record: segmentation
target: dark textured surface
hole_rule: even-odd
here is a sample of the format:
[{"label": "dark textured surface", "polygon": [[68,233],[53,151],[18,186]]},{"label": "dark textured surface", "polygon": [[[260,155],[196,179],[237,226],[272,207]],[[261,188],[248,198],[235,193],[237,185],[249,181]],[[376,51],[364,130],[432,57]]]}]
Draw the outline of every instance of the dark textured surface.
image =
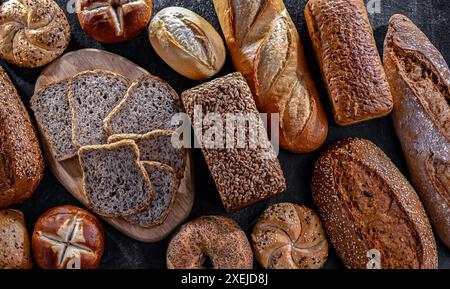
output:
[{"label": "dark textured surface", "polygon": [[[406,166],[390,117],[379,119],[348,127],[337,127],[332,120],[331,108],[317,68],[304,20],[303,11],[306,1],[286,0],[286,5],[300,33],[305,50],[330,122],[330,132],[325,145],[313,154],[297,155],[282,151],[279,157],[286,177],[288,189],[283,193],[267,201],[257,204],[233,214],[226,214],[208,171],[200,150],[194,150],[196,183],[196,195],[194,207],[189,220],[206,214],[214,214],[228,216],[237,221],[249,234],[257,218],[269,204],[285,201],[298,203],[313,207],[310,187],[313,163],[324,149],[336,140],[345,137],[356,136],[369,139],[379,146],[408,178]],[[450,62],[450,34],[449,30],[450,6],[447,0],[410,0],[406,1],[381,0],[381,12],[370,15],[378,48],[382,48],[389,18],[396,13],[405,14],[419,26],[441,52],[446,60]],[[67,0],[56,0],[64,9],[71,25],[72,39],[68,49],[73,50],[90,47],[104,49],[123,56],[169,82],[179,93],[198,84],[180,76],[164,63],[153,51],[145,33],[128,43],[117,45],[103,46],[90,38],[81,30],[75,14],[70,14],[66,8]],[[103,222],[105,228],[106,240],[105,254],[102,261],[102,268],[165,268],[165,256],[168,240],[152,244],[141,243],[126,237]],[[25,214],[28,227],[32,229],[37,218],[47,210],[57,205],[68,204],[80,205],[58,182],[48,170],[34,196],[19,207]],[[35,82],[42,69],[22,69],[0,61],[12,79],[27,107],[33,92]],[[180,6],[193,10],[206,18],[220,31],[211,0],[154,0],[154,13],[168,6]],[[439,253],[439,263],[441,268],[450,268],[450,250],[444,247],[438,241]],[[344,268],[333,248],[324,268]],[[234,71],[230,56],[220,76]]]}]

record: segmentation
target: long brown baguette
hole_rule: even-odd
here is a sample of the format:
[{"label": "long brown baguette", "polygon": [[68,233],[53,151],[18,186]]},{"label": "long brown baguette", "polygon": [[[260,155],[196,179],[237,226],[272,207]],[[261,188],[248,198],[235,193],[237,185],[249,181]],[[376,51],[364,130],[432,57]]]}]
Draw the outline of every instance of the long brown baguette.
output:
[{"label": "long brown baguette", "polygon": [[31,196],[42,178],[44,171],[44,163],[40,147],[32,124],[29,116],[14,86],[5,71],[0,66],[0,208],[20,203]]},{"label": "long brown baguette", "polygon": [[358,139],[345,139],[339,141],[327,150],[320,158],[315,165],[312,184],[313,198],[328,235],[346,267],[359,269],[368,268],[399,269],[407,268],[424,269],[437,268],[438,264],[436,246],[432,230],[420,200],[412,187],[386,155],[375,145],[369,141]]},{"label": "long brown baguette", "polygon": [[328,123],[316,89],[309,71],[297,30],[288,13],[282,0],[255,0],[251,1],[243,0],[213,0],[217,14],[236,69],[244,75],[251,88],[259,111],[265,113],[279,113],[280,127],[280,146],[284,149],[298,153],[311,152],[322,145],[328,133]]},{"label": "long brown baguette", "polygon": [[388,78],[394,98],[394,110],[392,116],[396,131],[400,139],[407,162],[413,185],[417,190],[438,235],[448,248],[450,248],[450,70],[443,57],[422,32],[406,17],[402,15],[395,15],[391,18],[387,36],[385,42],[384,63]]},{"label": "long brown baguette", "polygon": [[377,49],[371,26],[363,0],[311,0],[306,4],[305,13],[306,21],[317,60],[320,65],[324,82],[328,91],[336,123],[340,125],[348,125],[384,116],[390,113],[393,107],[392,98],[380,58]]}]

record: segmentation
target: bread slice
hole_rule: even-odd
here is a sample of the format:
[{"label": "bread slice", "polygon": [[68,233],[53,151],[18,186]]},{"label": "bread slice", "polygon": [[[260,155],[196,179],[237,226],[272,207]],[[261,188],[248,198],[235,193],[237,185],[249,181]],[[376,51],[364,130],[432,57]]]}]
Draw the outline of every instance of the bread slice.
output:
[{"label": "bread slice", "polygon": [[133,83],[127,92],[126,96],[120,103],[104,120],[104,129],[109,135],[118,134],[144,134],[157,129],[166,130],[177,130],[178,124],[171,124],[172,117],[176,114],[183,111],[181,101],[177,93],[165,82],[158,78],[151,75],[145,75],[139,80]]},{"label": "bread slice", "polygon": [[175,170],[168,165],[156,162],[142,162],[146,170],[152,184],[154,195],[152,204],[148,210],[136,215],[125,217],[125,220],[143,227],[151,227],[160,225],[165,221],[171,208],[178,190],[179,184],[179,179]]},{"label": "bread slice", "polygon": [[113,144],[107,145],[88,146],[80,148],[79,152],[79,158],[83,173],[83,186],[90,208],[99,215],[107,217],[122,217],[142,212],[150,207],[153,197],[152,185],[144,167],[140,161],[139,151],[137,146],[132,140],[125,140]]},{"label": "bread slice", "polygon": [[73,121],[72,130],[72,138],[74,143],[79,146],[96,145],[105,144],[107,140],[107,136],[103,129],[103,120],[112,110],[123,99],[130,84],[129,80],[123,76],[112,72],[100,70],[92,70],[79,73],[73,77],[72,84],[69,94],[69,103],[71,108]]},{"label": "bread slice", "polygon": [[186,149],[181,147],[181,143],[174,143],[179,140],[177,132],[172,131],[156,130],[149,133],[142,135],[131,134],[113,135],[108,138],[108,143],[114,143],[118,141],[129,139],[134,141],[137,145],[140,151],[141,159],[143,161],[153,161],[166,164],[175,169],[179,177],[183,179],[186,159]]},{"label": "bread slice", "polygon": [[66,79],[46,86],[41,89],[35,94],[33,96],[30,103],[41,132],[47,143],[50,147],[51,152],[58,161],[62,161],[76,156],[77,152],[77,148],[72,141],[72,115],[70,111],[68,97],[68,92],[70,88],[70,80]]}]

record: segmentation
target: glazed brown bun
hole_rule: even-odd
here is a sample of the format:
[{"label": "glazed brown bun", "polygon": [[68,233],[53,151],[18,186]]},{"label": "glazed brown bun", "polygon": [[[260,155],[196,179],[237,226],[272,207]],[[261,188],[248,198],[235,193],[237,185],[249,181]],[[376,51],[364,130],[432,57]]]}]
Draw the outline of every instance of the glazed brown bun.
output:
[{"label": "glazed brown bun", "polygon": [[238,0],[234,1],[224,0],[214,0],[214,6],[236,69],[244,75],[252,91],[258,110],[262,113],[279,113],[279,124],[280,146],[286,150],[297,153],[304,153],[314,151],[322,145],[326,138],[328,131],[328,122],[312,77],[310,73],[297,30],[282,0],[263,1],[259,0]]},{"label": "glazed brown bun", "polygon": [[76,5],[76,9],[79,22],[82,28],[85,32],[96,40],[103,43],[110,44],[128,41],[135,37],[145,29],[150,20],[152,12],[152,0],[77,0]]},{"label": "glazed brown bun", "polygon": [[328,242],[318,216],[310,209],[299,205],[288,203],[280,203],[271,206],[265,210],[258,220],[253,230],[252,237],[255,256],[260,265],[267,269],[318,269],[322,267],[326,260],[328,255]]},{"label": "glazed brown bun", "polygon": [[414,190],[405,178],[386,155],[375,145],[370,141],[359,139],[344,139],[336,143],[324,152],[315,165],[313,175],[312,188],[313,198],[327,233],[346,267],[356,269],[372,268],[393,269],[432,269],[437,268],[438,264],[436,245],[431,227],[419,198]]},{"label": "glazed brown bun", "polygon": [[23,202],[33,194],[41,180],[44,173],[44,163],[39,143],[36,136],[31,120],[16,90],[5,71],[0,66],[0,208]]},{"label": "glazed brown bun", "polygon": [[100,263],[104,248],[104,235],[101,223],[90,213],[80,208],[72,206],[60,206],[51,209],[41,216],[37,222],[34,229],[32,239],[32,248],[36,264],[41,268],[46,269],[94,269],[98,267]]},{"label": "glazed brown bun", "polygon": [[232,220],[224,217],[216,216],[205,216],[196,219],[182,226],[170,241],[167,253],[167,267],[170,269],[198,269],[207,268],[205,261],[208,258],[211,262],[212,269],[249,269],[253,268],[253,254],[247,238],[245,234],[237,224]]},{"label": "glazed brown bun", "polygon": [[32,260],[30,251],[30,240],[25,223],[24,216],[20,211],[9,209],[5,210],[0,210],[0,269],[30,269],[32,266]]}]

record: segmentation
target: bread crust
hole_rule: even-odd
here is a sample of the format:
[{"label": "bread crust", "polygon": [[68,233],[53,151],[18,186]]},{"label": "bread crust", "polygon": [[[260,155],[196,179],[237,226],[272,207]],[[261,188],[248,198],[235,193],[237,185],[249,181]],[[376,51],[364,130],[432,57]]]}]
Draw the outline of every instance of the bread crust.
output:
[{"label": "bread crust", "polygon": [[4,70],[0,66],[0,208],[23,202],[33,194],[41,180],[44,173],[44,162],[39,143],[37,139],[35,131],[28,113],[17,92],[13,84]]},{"label": "bread crust", "polygon": [[214,0],[214,6],[236,69],[243,74],[250,86],[259,111],[265,113],[278,113],[280,124],[280,146],[284,149],[297,153],[305,153],[313,151],[320,147],[325,140],[328,132],[328,122],[307,64],[297,30],[284,5],[283,0],[266,0],[244,1]]},{"label": "bread crust", "polygon": [[317,0],[310,0],[305,7],[305,18],[317,60],[320,66],[324,82],[327,88],[333,111],[335,122],[340,125],[349,125],[368,120],[385,116],[391,112],[393,105],[392,97],[377,49],[371,26],[363,0],[339,0],[335,1]]},{"label": "bread crust", "polygon": [[134,38],[145,29],[150,19],[152,12],[152,0],[134,0],[130,1],[118,0],[78,0],[76,4],[76,9],[79,22],[82,28],[85,32],[96,40],[103,43],[111,44],[128,41]]},{"label": "bread crust", "polygon": [[32,238],[32,244],[33,254],[37,265],[43,269],[66,269],[74,258],[79,257],[79,261],[80,269],[94,269],[99,266],[104,250],[104,232],[100,221],[90,213],[78,207],[65,205],[53,208],[49,210],[40,217],[35,225]]},{"label": "bread crust", "polygon": [[[370,250],[377,249],[380,253],[380,267],[386,269],[398,269],[405,268],[428,269],[437,268],[438,264],[436,245],[430,225],[422,205],[415,191],[387,156],[375,145],[369,141],[358,139],[345,139],[337,142],[324,152],[315,165],[313,174],[312,187],[313,198],[328,235],[346,267],[351,268],[367,268],[371,261]],[[353,181],[346,182],[346,178]]]},{"label": "bread crust", "polygon": [[392,115],[394,126],[399,137],[407,163],[413,184],[417,190],[425,207],[437,234],[446,246],[450,249],[450,129],[449,125],[450,117],[450,108],[448,104],[450,99],[450,71],[447,64],[441,54],[431,43],[424,33],[416,27],[413,22],[403,15],[395,15],[391,18],[387,36],[385,42],[384,65],[394,98],[394,110]]}]

